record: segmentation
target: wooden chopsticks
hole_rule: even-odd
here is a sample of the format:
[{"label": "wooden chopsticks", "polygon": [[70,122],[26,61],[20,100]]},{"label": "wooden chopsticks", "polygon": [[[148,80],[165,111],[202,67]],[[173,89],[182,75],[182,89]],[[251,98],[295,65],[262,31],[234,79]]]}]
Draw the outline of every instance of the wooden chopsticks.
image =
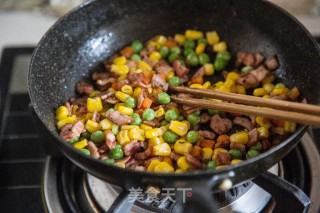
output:
[{"label": "wooden chopsticks", "polygon": [[221,92],[214,90],[200,89],[178,86],[170,86],[170,90],[171,90],[187,94],[191,94],[200,97],[214,98],[225,101],[232,102],[232,103],[200,99],[192,98],[184,99],[186,98],[180,98],[176,96],[172,96],[171,99],[176,102],[182,104],[189,105],[201,108],[209,108],[232,113],[242,114],[265,117],[265,118],[285,120],[315,126],[320,126],[320,107],[315,105],[306,104],[272,99],[268,99],[245,95],[230,93]]}]

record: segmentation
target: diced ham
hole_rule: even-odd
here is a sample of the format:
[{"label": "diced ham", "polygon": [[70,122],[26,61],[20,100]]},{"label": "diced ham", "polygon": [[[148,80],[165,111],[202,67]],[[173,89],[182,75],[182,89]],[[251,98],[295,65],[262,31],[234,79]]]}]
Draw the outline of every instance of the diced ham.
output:
[{"label": "diced ham", "polygon": [[99,94],[98,95],[101,99],[110,104],[115,104],[119,103],[119,98],[118,100],[115,96],[115,92],[107,91],[106,92],[102,92]]},{"label": "diced ham", "polygon": [[249,133],[249,140],[247,144],[248,147],[252,147],[252,146],[256,145],[256,144],[258,140],[258,130],[256,128],[252,129],[251,131],[249,131],[248,135]]},{"label": "diced ham", "polygon": [[65,102],[64,106],[65,104],[65,108],[66,106],[68,110],[68,116],[71,116],[72,114],[72,104],[71,106],[70,102],[66,101],[68,102]]},{"label": "diced ham", "polygon": [[76,110],[76,116],[80,117],[81,116],[87,113],[88,111],[86,106],[82,106],[80,105]]},{"label": "diced ham", "polygon": [[61,128],[60,132],[60,136],[64,139],[68,141],[69,140],[73,139],[73,133],[71,132],[72,126],[72,124],[67,124]]},{"label": "diced ham", "polygon": [[263,141],[262,139],[262,149],[265,150],[269,150],[267,149],[271,148],[272,144],[271,143],[268,139],[264,139]]},{"label": "diced ham", "polygon": [[261,64],[264,60],[264,56],[260,53],[255,53],[254,56],[255,62],[255,66],[257,66]]},{"label": "diced ham", "polygon": [[96,80],[96,84],[100,86],[105,86],[110,85],[116,81],[116,78],[110,77],[106,79],[98,79]]},{"label": "diced ham", "polygon": [[154,127],[158,127],[160,124],[158,120],[153,120],[151,121],[143,121],[144,124]]},{"label": "diced ham", "polygon": [[113,135],[112,131],[108,130],[106,132],[105,140],[106,144],[110,151],[111,150],[114,148],[115,148],[116,144],[116,138],[114,134]]},{"label": "diced ham", "polygon": [[112,111],[114,112],[108,112],[106,115],[107,119],[108,118],[114,123],[119,126],[121,126],[129,124],[134,121],[134,118],[131,117],[125,114],[121,113],[117,111]]},{"label": "diced ham", "polygon": [[96,111],[93,112],[92,120],[99,123],[101,118],[101,114],[100,114]]},{"label": "diced ham", "polygon": [[164,62],[162,63],[163,62],[159,62],[159,63],[155,65],[155,71],[160,74],[164,74],[165,76],[168,75],[168,74],[171,70],[172,72],[174,68]]},{"label": "diced ham", "polygon": [[174,151],[172,151],[170,155],[170,158],[174,160],[175,161],[176,161],[181,157],[183,156],[179,154]]},{"label": "diced ham", "polygon": [[265,65],[268,70],[272,71],[278,68],[279,66],[279,64],[276,56],[270,56],[272,57],[268,57],[265,62]]},{"label": "diced ham", "polygon": [[139,142],[137,140],[133,140],[135,141],[131,141],[130,143],[124,145],[123,148],[124,153],[126,156],[130,156],[140,151],[141,147]]},{"label": "diced ham", "polygon": [[249,88],[255,86],[258,82],[257,78],[252,74],[251,73],[247,73],[245,74],[240,76],[236,81],[236,83],[245,87],[245,88]]},{"label": "diced ham", "polygon": [[153,52],[157,50],[157,47],[155,46],[148,46],[147,48],[143,49],[140,53],[141,56],[146,57],[148,56]]},{"label": "diced ham", "polygon": [[200,123],[206,123],[210,121],[211,120],[211,116],[210,115],[206,113],[202,113],[200,116]]},{"label": "diced ham", "polygon": [[183,66],[179,60],[175,60],[173,64],[173,67],[178,77],[183,77],[189,73],[189,69],[187,67]]},{"label": "diced ham", "polygon": [[152,86],[154,87],[158,87],[162,89],[163,91],[167,91],[169,86],[167,82],[163,79],[162,79],[160,75],[156,74],[154,74],[152,78]]},{"label": "diced ham", "polygon": [[184,75],[186,76],[180,77],[181,84],[182,83],[183,84],[188,82],[189,80],[189,79],[188,75]]},{"label": "diced ham", "polygon": [[137,109],[140,109],[143,102],[146,96],[146,94],[143,88],[137,98]]},{"label": "diced ham", "polygon": [[268,70],[263,66],[259,66],[258,68],[250,72],[250,74],[254,75],[258,81],[259,82],[260,82],[269,74],[269,70]]},{"label": "diced ham", "polygon": [[199,77],[203,77],[205,73],[205,69],[203,65],[202,67],[199,68],[191,78],[191,80],[195,79]]},{"label": "diced ham", "polygon": [[187,153],[185,154],[186,158],[186,161],[191,164],[191,165],[197,169],[202,169],[203,167],[203,166],[200,160],[191,155],[192,154]]},{"label": "diced ham", "polygon": [[84,125],[82,121],[77,121],[73,126],[71,130],[74,134],[74,137],[79,137],[81,133],[82,133],[84,129]]},{"label": "diced ham", "polygon": [[144,78],[143,72],[137,72],[139,73],[135,72],[129,72],[127,76],[127,78],[130,82],[134,83],[135,82],[142,82],[142,81]]},{"label": "diced ham", "polygon": [[237,55],[237,60],[238,62],[247,66],[254,66],[255,62],[255,58],[253,54],[244,52],[238,52]]},{"label": "diced ham", "polygon": [[129,60],[127,63],[128,69],[129,67],[129,72],[135,71],[136,68],[138,64],[138,62],[133,60]]},{"label": "diced ham", "polygon": [[129,79],[125,78],[126,79],[123,79],[118,82],[117,83],[117,89],[120,90],[121,90],[122,86],[127,85],[131,84],[130,83]]},{"label": "diced ham", "polygon": [[80,94],[85,94],[89,95],[90,93],[94,91],[94,87],[90,84],[86,82],[80,81],[82,82],[77,83],[76,86],[76,91]]},{"label": "diced ham", "polygon": [[231,142],[230,145],[231,150],[232,149],[236,149],[240,151],[241,152],[245,152],[246,147],[245,146],[245,145],[234,142]]},{"label": "diced ham", "polygon": [[214,140],[216,136],[217,135],[213,132],[206,130],[200,130],[199,133],[199,135],[206,139]]},{"label": "diced ham", "polygon": [[136,171],[142,171],[140,172],[146,171],[145,167],[141,166],[137,166],[133,169]]},{"label": "diced ham", "polygon": [[231,157],[229,153],[219,152],[217,152],[216,157],[216,161],[218,165],[229,165],[231,162]]},{"label": "diced ham", "polygon": [[223,120],[219,115],[215,114],[211,119],[210,128],[214,131],[219,135],[221,135],[227,132],[231,129],[232,125],[232,122],[228,119],[224,118]]},{"label": "diced ham", "polygon": [[141,59],[152,67],[154,67],[157,62],[156,61],[151,59],[148,57],[143,57],[143,59]]},{"label": "diced ham", "polygon": [[240,117],[235,117],[233,120],[233,124],[236,124],[241,126],[247,129],[248,130],[252,130],[254,127],[253,123],[248,118]]},{"label": "diced ham", "polygon": [[98,149],[96,145],[92,141],[88,141],[88,149],[90,152],[91,156],[98,159],[100,156],[100,152],[99,154]]},{"label": "diced ham", "polygon": [[153,150],[153,146],[151,145],[149,145],[146,150],[145,150],[142,152],[135,153],[134,158],[138,160],[145,160],[151,157],[152,155]]}]

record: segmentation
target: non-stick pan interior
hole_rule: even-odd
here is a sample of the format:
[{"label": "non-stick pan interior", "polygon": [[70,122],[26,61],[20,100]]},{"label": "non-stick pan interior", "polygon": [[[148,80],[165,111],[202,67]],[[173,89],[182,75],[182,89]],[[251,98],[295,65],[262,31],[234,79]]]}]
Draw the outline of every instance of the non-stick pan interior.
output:
[{"label": "non-stick pan interior", "polygon": [[29,74],[28,83],[31,100],[37,114],[52,133],[58,136],[55,125],[54,110],[65,101],[75,95],[75,84],[79,81],[89,77],[89,73],[104,59],[109,57],[124,46],[137,39],[144,41],[158,34],[171,35],[182,33],[187,29],[197,29],[203,31],[209,31],[216,30],[227,43],[233,56],[238,51],[259,52],[268,56],[277,54],[281,66],[275,73],[286,83],[290,86],[297,85],[309,102],[319,103],[320,89],[317,81],[320,77],[318,70],[320,66],[319,51],[311,37],[301,26],[270,3],[264,1],[248,0],[223,1],[219,0],[205,0],[201,1],[191,0],[184,1],[176,0],[146,1],[106,0],[104,1],[90,1],[62,18],[48,31],[39,44],[33,56]]}]

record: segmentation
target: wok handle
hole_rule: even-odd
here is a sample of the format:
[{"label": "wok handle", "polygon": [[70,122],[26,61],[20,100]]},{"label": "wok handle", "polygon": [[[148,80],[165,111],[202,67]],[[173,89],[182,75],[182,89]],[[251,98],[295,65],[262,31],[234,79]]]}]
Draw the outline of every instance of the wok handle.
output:
[{"label": "wok handle", "polygon": [[110,213],[129,213],[134,204],[134,202],[131,198],[130,200],[129,197],[130,192],[126,190],[122,190],[120,194],[117,197],[107,212]]},{"label": "wok handle", "polygon": [[266,172],[253,179],[253,182],[268,192],[275,200],[277,202],[275,208],[275,212],[308,212],[309,207],[311,202],[307,196],[302,190],[285,180],[276,175],[269,172]]}]

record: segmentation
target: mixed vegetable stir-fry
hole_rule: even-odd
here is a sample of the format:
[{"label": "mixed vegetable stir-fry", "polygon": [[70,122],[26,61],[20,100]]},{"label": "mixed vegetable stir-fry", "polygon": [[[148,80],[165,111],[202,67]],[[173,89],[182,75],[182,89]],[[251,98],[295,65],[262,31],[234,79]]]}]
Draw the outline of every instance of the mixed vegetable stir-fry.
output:
[{"label": "mixed vegetable stir-fry", "polygon": [[[220,91],[293,101],[301,101],[299,90],[295,87],[289,88],[275,78],[272,72],[279,67],[277,56],[264,56],[259,53],[238,52],[234,57],[228,51],[227,43],[221,40],[216,31],[204,33],[196,30],[188,30],[183,34],[177,34],[172,37],[160,35],[151,39],[144,44],[137,40],[122,49],[118,54],[107,60],[102,62],[103,69],[92,73],[90,81],[84,81],[77,83],[76,89],[79,96],[66,102],[56,110],[57,125],[61,137],[85,154],[101,160],[109,164],[114,164],[120,167],[152,172],[169,173],[203,169],[217,169],[252,158],[280,143],[296,130],[296,123],[280,120],[275,120],[238,114],[233,114],[211,109],[203,109],[172,102],[168,91],[169,85],[178,86],[188,86],[193,88],[219,90]],[[213,75],[220,76],[223,80],[215,82],[204,79],[211,79]],[[186,99],[192,96],[188,94],[175,94]]]}]

